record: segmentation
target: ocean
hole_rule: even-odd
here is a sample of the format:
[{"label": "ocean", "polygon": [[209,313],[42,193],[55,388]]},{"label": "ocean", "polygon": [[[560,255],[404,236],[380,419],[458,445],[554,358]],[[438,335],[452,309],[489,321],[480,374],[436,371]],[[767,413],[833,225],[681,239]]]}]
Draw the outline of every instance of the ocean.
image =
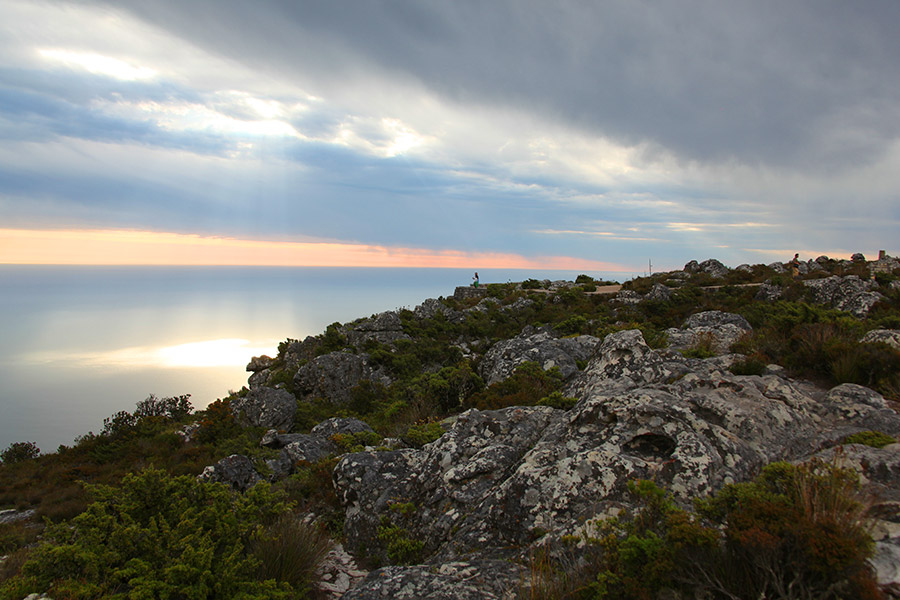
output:
[{"label": "ocean", "polygon": [[[43,452],[54,452],[60,444],[70,445],[79,434],[101,431],[103,419],[120,410],[132,410],[137,402],[153,394],[159,397],[188,394],[197,410],[247,384],[245,367],[252,355],[275,354],[279,341],[321,333],[330,322],[346,322],[387,310],[413,308],[425,299],[452,295],[456,286],[470,284],[473,272],[458,269],[219,267],[81,267],[0,265],[0,450],[17,441],[34,441]],[[482,284],[534,279],[574,279],[579,273],[563,271],[480,270]],[[622,281],[636,274],[586,272],[593,277]]]}]

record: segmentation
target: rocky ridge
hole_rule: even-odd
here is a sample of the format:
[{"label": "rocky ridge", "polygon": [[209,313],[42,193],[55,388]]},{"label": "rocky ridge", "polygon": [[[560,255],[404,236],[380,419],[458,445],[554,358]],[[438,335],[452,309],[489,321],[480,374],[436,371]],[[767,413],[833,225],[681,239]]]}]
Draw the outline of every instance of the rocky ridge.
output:
[{"label": "rocky ridge", "polygon": [[[873,430],[900,437],[900,416],[874,390],[849,383],[826,389],[790,378],[778,365],[769,365],[761,375],[734,375],[729,368],[746,357],[729,353],[732,345],[753,330],[744,317],[716,310],[691,314],[680,327],[666,329],[667,347],[651,349],[638,329],[624,329],[601,338],[589,335],[563,336],[551,328],[524,327],[517,336],[497,342],[478,355],[478,372],[487,385],[505,380],[523,361],[535,362],[544,369],[557,368],[566,382],[563,394],[577,401],[570,410],[541,406],[517,406],[493,410],[469,409],[446,421],[444,436],[422,447],[374,448],[342,456],[332,476],[345,514],[344,547],[353,557],[382,564],[397,560],[382,537],[387,526],[409,543],[403,564],[374,569],[367,576],[353,563],[353,584],[329,589],[333,597],[354,598],[515,598],[525,576],[521,569],[530,551],[564,537],[586,533],[596,522],[630,506],[627,481],[648,478],[667,488],[684,506],[728,484],[749,479],[764,465],[777,460],[799,461],[834,455],[837,447],[879,497],[878,553],[873,562],[883,582],[900,582],[900,444],[878,449],[841,443],[850,434]],[[390,311],[337,328],[350,349],[312,356],[310,340],[291,343],[282,360],[297,365],[292,394],[301,401],[324,398],[338,406],[346,404],[350,390],[365,380],[391,385],[392,373],[371,362],[365,350],[373,341],[388,347],[408,338],[400,314]],[[285,418],[263,418],[280,411],[255,405],[281,388],[268,388],[275,360],[261,357],[249,364],[251,393],[240,407],[243,421],[271,428],[262,443],[280,450],[280,458],[269,462],[271,479],[286,476],[298,462],[311,462],[339,451],[331,440],[335,432],[371,431],[365,423],[334,419],[307,434],[279,433]],[[800,265],[810,301],[864,318],[885,296],[874,281],[843,273],[866,262],[862,260],[836,261],[821,257]],[[453,298],[477,303],[461,309],[430,298],[411,311],[417,320],[439,318],[463,324],[470,315],[523,311],[531,300],[521,298],[506,306],[484,288],[458,288]],[[751,274],[761,268],[744,265],[732,270],[713,260],[692,262],[642,293],[626,289],[616,295],[614,307],[666,301],[691,277],[727,278],[732,273]],[[760,284],[757,299],[772,301],[783,295],[788,285],[775,279]],[[705,339],[716,356],[688,359],[681,353]],[[897,330],[872,331],[864,341],[898,345]],[[542,282],[556,293],[577,287],[571,282]],[[788,273],[782,263],[767,266],[774,273]],[[467,351],[473,340],[459,339],[458,346]],[[331,579],[349,579],[333,572]]]}]

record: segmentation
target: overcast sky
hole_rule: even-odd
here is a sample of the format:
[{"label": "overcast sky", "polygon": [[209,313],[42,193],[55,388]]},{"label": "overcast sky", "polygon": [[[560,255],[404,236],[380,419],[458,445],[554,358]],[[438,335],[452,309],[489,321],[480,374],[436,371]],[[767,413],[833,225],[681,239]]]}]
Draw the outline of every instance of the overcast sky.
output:
[{"label": "overcast sky", "polygon": [[227,263],[252,243],[246,262],[313,264],[513,265],[609,269],[680,268],[689,260],[716,257],[732,266],[801,257],[900,251],[900,1],[577,1],[515,0],[431,2],[419,0],[322,1],[168,0],[63,1],[5,0],[0,5],[0,262],[59,262],[96,237],[96,252],[125,256],[138,245],[159,255],[208,256],[216,243]]}]

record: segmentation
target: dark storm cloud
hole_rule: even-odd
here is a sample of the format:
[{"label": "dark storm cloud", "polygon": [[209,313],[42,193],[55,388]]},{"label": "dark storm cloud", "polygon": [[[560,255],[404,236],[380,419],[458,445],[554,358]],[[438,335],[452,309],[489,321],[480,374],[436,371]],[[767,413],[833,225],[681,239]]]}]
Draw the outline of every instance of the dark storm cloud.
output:
[{"label": "dark storm cloud", "polygon": [[298,2],[291,0],[249,3],[238,0],[154,1],[127,0],[111,3],[211,50],[269,72],[315,78],[322,85],[337,85],[345,78],[377,74],[419,83],[456,102],[506,106],[530,111],[629,144],[658,144],[685,159],[832,168],[875,160],[900,131],[900,35],[900,3],[890,0],[849,3],[837,1],[759,2],[545,2],[541,0],[465,1],[430,3],[416,1]]}]

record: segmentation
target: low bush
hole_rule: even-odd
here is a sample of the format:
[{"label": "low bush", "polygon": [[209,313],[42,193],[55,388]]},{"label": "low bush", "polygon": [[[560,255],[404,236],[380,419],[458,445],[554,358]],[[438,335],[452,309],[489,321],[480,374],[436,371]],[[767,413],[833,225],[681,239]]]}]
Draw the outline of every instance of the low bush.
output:
[{"label": "low bush", "polygon": [[29,442],[14,442],[0,453],[0,459],[5,464],[11,464],[33,459],[40,455],[40,451],[35,442],[27,441]]},{"label": "low bush", "polygon": [[484,410],[498,409],[513,406],[532,406],[536,404],[543,398],[560,389],[563,383],[563,378],[558,368],[554,367],[545,371],[536,362],[527,361],[518,365],[512,375],[504,380],[493,384],[483,391],[475,394],[467,401],[466,405]]},{"label": "low bush", "polygon": [[173,477],[157,469],[148,469],[140,473],[126,476],[120,487],[88,486],[93,502],[86,511],[68,522],[46,528],[43,542],[33,550],[12,583],[0,590],[0,598],[12,598],[8,590],[20,595],[23,583],[30,592],[49,593],[52,597],[217,598],[294,598],[297,592],[290,582],[260,575],[260,562],[248,549],[247,544],[258,535],[259,527],[271,524],[289,508],[266,484],[259,484],[240,496],[222,484],[203,482],[189,476]]},{"label": "low bush", "polygon": [[843,443],[848,444],[860,444],[870,446],[876,448],[881,448],[890,444],[896,443],[896,439],[882,432],[874,431],[862,431],[850,435],[844,438]]}]

